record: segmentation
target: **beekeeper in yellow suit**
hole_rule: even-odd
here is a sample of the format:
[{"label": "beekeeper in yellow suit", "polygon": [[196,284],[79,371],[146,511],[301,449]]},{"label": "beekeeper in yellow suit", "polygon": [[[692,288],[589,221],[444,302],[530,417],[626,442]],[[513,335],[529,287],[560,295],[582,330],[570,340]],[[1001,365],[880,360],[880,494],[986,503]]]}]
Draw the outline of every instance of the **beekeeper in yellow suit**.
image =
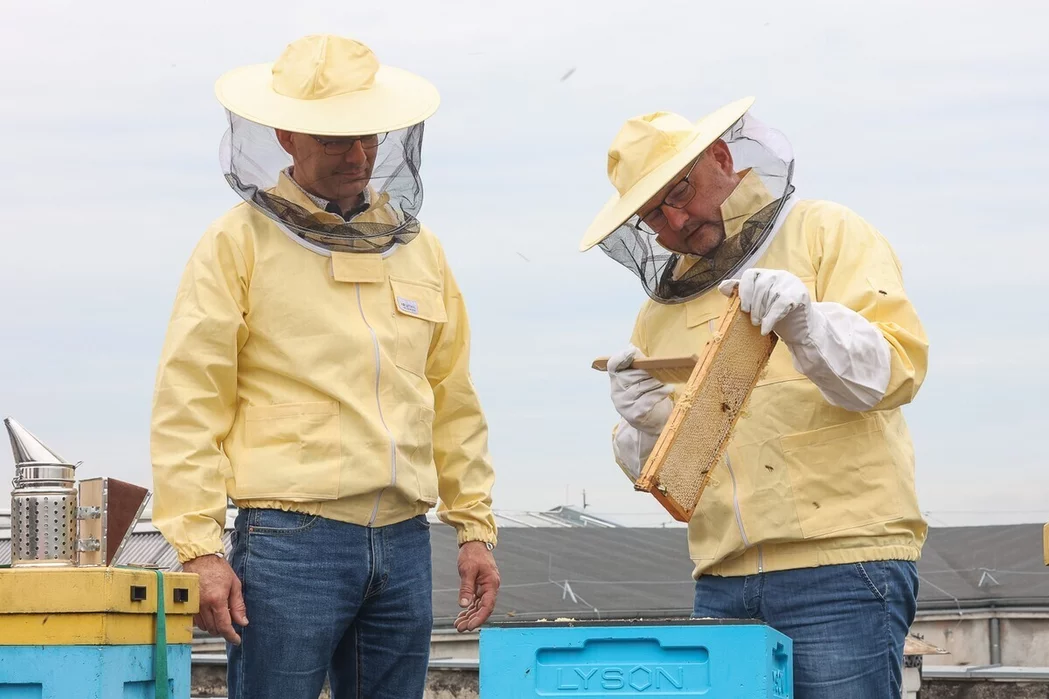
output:
[{"label": "beekeeper in yellow suit", "polygon": [[[215,90],[230,119],[221,154],[225,178],[244,201],[214,222],[193,251],[178,290],[157,375],[152,424],[155,501],[152,520],[176,550],[185,570],[199,574],[201,605],[198,625],[229,640],[228,686],[230,698],[317,699],[328,674],[335,697],[403,698],[423,696],[432,622],[431,548],[426,513],[439,502],[438,517],[458,530],[461,613],[458,630],[476,629],[492,611],[500,579],[492,554],[497,531],[491,510],[492,469],[487,446],[487,426],[469,371],[470,332],[464,300],[438,239],[416,218],[422,203],[420,164],[424,121],[438,109],[438,91],[422,77],[381,63],[367,45],[341,36],[315,35],[293,41],[273,63],[240,67],[220,77]],[[238,507],[231,558],[227,564],[222,538],[228,496]]]},{"label": "beekeeper in yellow suit", "polygon": [[793,639],[795,695],[798,699],[899,698],[904,639],[915,612],[918,583],[916,565],[927,531],[915,495],[913,447],[900,407],[912,401],[926,374],[928,345],[921,323],[904,290],[900,264],[887,241],[862,217],[838,203],[798,198],[794,184],[794,158],[787,138],[753,118],[750,98],[727,105],[695,123],[673,113],[655,112],[627,120],[608,151],[608,175],[616,191],[584,236],[582,250],[596,246],[637,275],[649,297],[637,317],[630,345],[609,360],[612,402],[622,418],[612,436],[616,462],[635,480],[672,411],[679,387],[665,385],[630,364],[636,358],[699,354],[710,338],[734,288],[739,292],[741,308],[764,333],[774,332],[781,339],[734,432],[724,460],[713,472],[689,527],[689,550],[695,565],[695,617],[759,618]]}]

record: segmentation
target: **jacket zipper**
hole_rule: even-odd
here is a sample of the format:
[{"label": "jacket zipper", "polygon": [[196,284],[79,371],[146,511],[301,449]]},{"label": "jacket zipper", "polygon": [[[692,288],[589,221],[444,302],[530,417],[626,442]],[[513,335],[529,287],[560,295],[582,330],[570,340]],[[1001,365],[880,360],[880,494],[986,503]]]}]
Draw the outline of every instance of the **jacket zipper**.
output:
[{"label": "jacket zipper", "polygon": [[733,493],[733,499],[734,511],[737,523],[744,545],[749,549],[751,544],[744,530],[738,496],[738,491],[736,478],[732,467],[730,458],[726,455],[725,462],[729,472],[730,477],[732,481]]},{"label": "jacket zipper", "polygon": [[[744,529],[738,495],[737,481],[732,467],[730,458],[726,455],[724,459],[732,481],[733,493],[733,502],[735,515],[738,527],[744,544],[746,548],[751,548],[751,543],[746,534]],[[763,555],[761,546],[759,544],[756,548],[758,556],[758,573],[763,573]]]},{"label": "jacket zipper", "polygon": [[[733,494],[733,502],[734,512],[740,534],[745,547],[749,549],[751,545],[750,541],[746,535],[742,520],[741,509],[739,503],[737,480],[728,455],[726,454],[724,458],[732,482]],[[763,573],[763,556],[760,544],[757,548],[758,558],[758,573]],[[715,321],[711,319],[709,326],[712,334],[716,332]]]},{"label": "jacket zipper", "polygon": [[[381,405],[380,392],[381,364],[379,344],[374,330],[367,320],[363,307],[359,282],[355,286],[359,310],[363,321],[371,336],[373,344],[376,372],[375,390],[377,407],[380,420],[389,437],[390,443],[391,469],[391,487],[396,483],[396,441],[384,418]],[[382,488],[377,497],[367,526],[372,526],[377,516],[380,502],[386,488]]]}]

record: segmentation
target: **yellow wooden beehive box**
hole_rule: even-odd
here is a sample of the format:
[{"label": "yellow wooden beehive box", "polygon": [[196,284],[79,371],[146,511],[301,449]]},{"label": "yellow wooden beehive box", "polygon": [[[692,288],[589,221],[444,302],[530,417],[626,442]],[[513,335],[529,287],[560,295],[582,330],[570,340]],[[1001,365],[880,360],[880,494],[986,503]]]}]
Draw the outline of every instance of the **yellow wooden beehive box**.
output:
[{"label": "yellow wooden beehive box", "polygon": [[[154,569],[105,567],[14,567],[0,570],[0,645],[119,645],[152,644],[156,641],[157,603],[157,575]],[[164,585],[166,634],[167,644],[188,644],[193,640],[193,616],[199,611],[198,579],[194,573],[163,572]]]}]

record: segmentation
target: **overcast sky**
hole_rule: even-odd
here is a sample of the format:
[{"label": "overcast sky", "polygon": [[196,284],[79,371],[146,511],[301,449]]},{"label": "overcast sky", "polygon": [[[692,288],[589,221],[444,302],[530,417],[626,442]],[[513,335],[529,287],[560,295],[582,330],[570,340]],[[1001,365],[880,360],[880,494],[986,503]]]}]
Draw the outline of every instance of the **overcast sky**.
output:
[{"label": "overcast sky", "polygon": [[[777,2],[719,3],[605,0],[493,2],[177,2],[162,5],[112,0],[106,3],[6,2],[0,32],[3,237],[0,262],[0,415],[15,417],[67,459],[83,462],[80,477],[110,475],[151,487],[147,433],[155,368],[176,285],[188,256],[207,225],[239,200],[221,178],[217,157],[225,116],[213,95],[214,79],[236,65],[274,60],[288,42],[306,33],[341,33],[368,43],[382,61],[424,74],[442,93],[442,107],[426,127],[422,169],[427,195],[420,217],[441,237],[468,304],[474,335],[473,374],[489,418],[497,478],[495,506],[505,510],[543,509],[586,497],[592,510],[625,522],[655,524],[669,520],[651,497],[634,492],[611,458],[610,433],[615,420],[606,376],[589,369],[590,361],[624,346],[643,295],[635,277],[599,252],[577,253],[580,235],[612,190],[605,173],[606,149],[625,118],[666,108],[696,119],[737,97],[755,95],[754,115],[785,133],[794,146],[799,197],[833,199],[859,212],[886,236],[903,262],[906,286],[932,341],[927,382],[906,414],[916,445],[919,498],[933,525],[1049,519],[1049,471],[1046,455],[1049,331],[1046,223],[1049,99],[1048,9],[1038,2]],[[0,466],[0,492],[7,492],[9,466]]]}]

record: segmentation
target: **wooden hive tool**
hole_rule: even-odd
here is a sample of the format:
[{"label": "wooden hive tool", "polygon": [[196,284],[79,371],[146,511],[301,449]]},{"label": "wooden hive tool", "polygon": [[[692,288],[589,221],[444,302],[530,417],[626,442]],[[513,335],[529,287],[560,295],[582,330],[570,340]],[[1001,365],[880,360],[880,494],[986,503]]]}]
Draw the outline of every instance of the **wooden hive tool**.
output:
[{"label": "wooden hive tool", "polygon": [[[665,384],[683,384],[689,380],[699,359],[698,355],[689,355],[685,356],[657,358],[640,357],[632,361],[629,367],[644,370],[659,381]],[[608,357],[598,357],[592,364],[592,368],[601,371],[607,371]]]}]

